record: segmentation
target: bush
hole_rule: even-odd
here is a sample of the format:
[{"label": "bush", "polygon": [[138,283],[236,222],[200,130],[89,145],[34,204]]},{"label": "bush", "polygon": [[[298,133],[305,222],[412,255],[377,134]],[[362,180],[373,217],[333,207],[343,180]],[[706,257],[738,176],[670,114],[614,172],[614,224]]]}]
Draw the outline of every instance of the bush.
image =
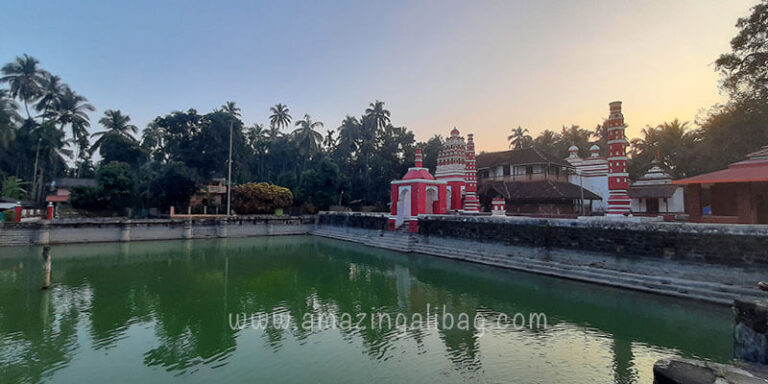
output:
[{"label": "bush", "polygon": [[3,211],[3,220],[6,222],[15,222],[16,220],[16,214],[14,210],[5,210],[7,211]]},{"label": "bush", "polygon": [[88,211],[103,209],[106,203],[104,201],[101,196],[101,190],[97,187],[91,187],[77,186],[72,188],[69,202],[74,208],[79,209],[90,210]]},{"label": "bush", "polygon": [[291,206],[293,202],[293,195],[289,189],[283,187],[261,182],[263,183],[249,183],[235,186],[232,190],[232,209],[239,214],[244,214],[273,213],[278,209],[283,209]]},{"label": "bush", "polygon": [[135,180],[129,164],[121,162],[111,162],[100,167],[97,173],[98,187],[74,187],[71,192],[70,202],[74,208],[94,211],[99,210],[118,210],[132,206],[135,199],[134,192]]}]

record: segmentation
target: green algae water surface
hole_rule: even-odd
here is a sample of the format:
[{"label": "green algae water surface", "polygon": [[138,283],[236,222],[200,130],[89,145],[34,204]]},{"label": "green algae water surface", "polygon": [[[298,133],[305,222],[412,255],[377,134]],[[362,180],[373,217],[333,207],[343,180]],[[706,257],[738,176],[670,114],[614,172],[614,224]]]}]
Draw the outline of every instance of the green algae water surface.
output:
[{"label": "green algae water surface", "polygon": [[[725,361],[731,357],[731,314],[728,308],[539,276],[420,255],[407,255],[313,237],[258,238],[54,246],[50,248],[51,287],[42,291],[46,274],[42,248],[0,248],[0,383],[114,383],[309,382],[332,383],[383,382],[445,383],[456,382],[542,383],[651,383],[653,362],[662,357],[679,356]],[[531,314],[547,316],[534,327]],[[446,314],[453,316],[453,326],[448,327]]]}]

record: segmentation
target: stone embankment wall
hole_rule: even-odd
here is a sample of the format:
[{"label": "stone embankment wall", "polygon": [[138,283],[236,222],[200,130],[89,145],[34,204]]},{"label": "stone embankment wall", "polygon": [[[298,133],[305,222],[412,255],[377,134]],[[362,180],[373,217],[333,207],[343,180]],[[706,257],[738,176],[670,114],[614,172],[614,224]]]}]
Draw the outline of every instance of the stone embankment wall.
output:
[{"label": "stone embankment wall", "polygon": [[210,219],[161,219],[139,220],[117,219],[73,219],[24,223],[5,223],[0,225],[0,246],[43,245],[52,244],[160,240],[229,237],[308,234],[315,226],[316,216],[293,217],[289,216],[251,216],[253,217]]},{"label": "stone embankment wall", "polygon": [[454,239],[465,239],[484,243],[490,242],[521,246],[579,250],[613,254],[619,256],[644,256],[665,259],[732,265],[768,265],[768,225],[736,225],[648,222],[614,219],[552,219],[508,217],[428,216],[419,219],[419,234],[428,237],[446,237]]},{"label": "stone embankment wall", "polygon": [[319,225],[323,225],[339,227],[354,228],[373,230],[386,230],[387,226],[388,215],[381,213],[338,212],[320,212],[318,221]]},{"label": "stone embankment wall", "polygon": [[[427,242],[465,240],[484,244],[488,243],[520,247],[571,250],[609,254],[616,256],[642,256],[660,259],[731,265],[768,265],[768,225],[735,225],[650,222],[617,219],[613,220],[600,218],[588,219],[561,219],[514,217],[425,215],[419,217],[419,238]],[[385,230],[387,215],[374,213],[356,213],[324,212],[319,215],[319,226],[348,227],[347,231],[366,230]]]}]

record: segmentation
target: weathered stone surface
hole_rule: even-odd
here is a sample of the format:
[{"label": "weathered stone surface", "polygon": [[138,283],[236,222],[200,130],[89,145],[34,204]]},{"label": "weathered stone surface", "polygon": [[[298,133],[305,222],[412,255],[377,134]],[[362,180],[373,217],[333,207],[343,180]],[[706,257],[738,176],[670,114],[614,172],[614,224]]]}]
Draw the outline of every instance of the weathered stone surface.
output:
[{"label": "weathered stone surface", "polygon": [[321,212],[319,216],[319,225],[325,225],[368,229],[381,230],[385,230],[387,226],[388,215],[381,213],[344,212]]},{"label": "weathered stone surface", "polygon": [[[738,266],[751,265],[768,266],[768,226],[752,225],[732,225],[656,222],[615,219],[562,219],[453,215],[419,215],[419,235],[496,243],[518,246],[566,249],[604,253],[620,256],[644,256],[667,260],[674,260]],[[377,213],[324,212],[319,215],[319,225],[385,230],[388,214]]]},{"label": "weathered stone surface", "polygon": [[735,300],[734,305],[735,322],[734,331],[734,358],[744,361],[764,364],[768,363],[768,300]]},{"label": "weathered stone surface", "polygon": [[70,219],[17,223],[6,223],[0,226],[0,246],[16,246],[40,244],[53,244],[156,240],[226,237],[241,237],[269,235],[307,234],[315,225],[315,216],[283,216],[256,215],[247,217],[208,219],[165,219],[131,220],[123,218],[104,218]]},{"label": "weathered stone surface", "polygon": [[768,226],[698,224],[684,223],[644,222],[613,220],[588,220],[505,217],[439,216],[419,216],[419,231],[420,235],[459,238],[485,242],[494,242],[522,246],[569,249],[609,253],[621,256],[646,256],[663,259],[681,260],[731,265],[768,265]]},{"label": "weathered stone surface", "polygon": [[654,383],[659,384],[709,384],[713,383],[752,384],[764,384],[768,382],[760,373],[751,371],[734,366],[701,361],[681,359],[663,359],[656,362],[653,369],[654,375]]}]

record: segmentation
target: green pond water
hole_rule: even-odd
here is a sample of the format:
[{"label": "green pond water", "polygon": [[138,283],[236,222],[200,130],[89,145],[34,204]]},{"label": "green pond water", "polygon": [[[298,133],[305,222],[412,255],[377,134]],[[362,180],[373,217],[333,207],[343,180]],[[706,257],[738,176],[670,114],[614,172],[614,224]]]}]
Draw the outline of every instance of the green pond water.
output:
[{"label": "green pond water", "polygon": [[[373,382],[449,383],[454,382],[550,383],[651,383],[653,362],[662,357],[681,356],[728,362],[731,355],[732,316],[729,308],[575,282],[420,255],[408,255],[314,237],[275,237],[267,238],[206,240],[51,246],[51,286],[41,291],[46,274],[42,247],[0,248],[0,383],[76,383]],[[438,316],[467,314],[472,320],[469,327],[428,324],[427,307]],[[530,313],[545,313],[547,325],[520,324],[517,314],[528,319]],[[229,316],[240,312],[258,319],[242,330]],[[304,321],[322,316],[329,320],[335,314],[338,323],[311,326]],[[408,324],[387,326],[382,314],[407,318]],[[365,320],[354,328],[344,314]],[[371,327],[369,315],[383,320]]]}]

